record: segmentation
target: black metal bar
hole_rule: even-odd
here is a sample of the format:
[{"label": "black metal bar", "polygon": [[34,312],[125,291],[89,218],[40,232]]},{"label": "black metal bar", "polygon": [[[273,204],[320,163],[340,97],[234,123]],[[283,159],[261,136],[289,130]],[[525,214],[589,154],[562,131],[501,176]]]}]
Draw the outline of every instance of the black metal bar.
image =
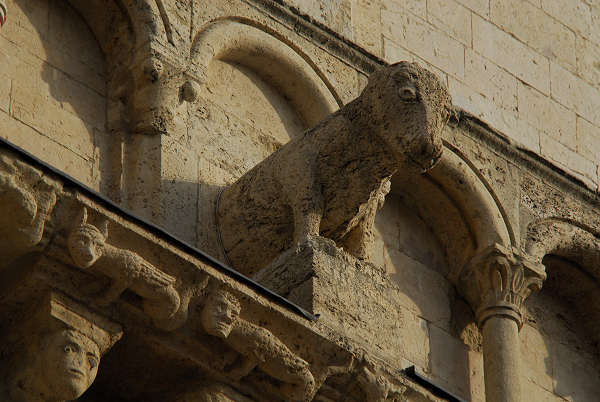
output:
[{"label": "black metal bar", "polygon": [[150,231],[154,234],[171,243],[188,253],[193,255],[208,265],[220,270],[236,280],[243,283],[256,290],[270,299],[311,321],[316,321],[319,317],[312,314],[285,298],[275,293],[257,282],[219,261],[213,257],[198,249],[181,239],[173,235],[162,228],[146,220],[123,208],[116,203],[56,168],[48,164],[32,154],[1,137],[0,138],[0,143],[5,147],[9,148],[31,163],[51,172],[59,177],[65,182],[78,188],[78,190],[92,197],[98,202],[108,209],[123,216]]},{"label": "black metal bar", "polygon": [[404,374],[412,380],[427,389],[432,393],[437,396],[445,399],[451,402],[467,402],[467,401],[459,397],[444,389],[440,386],[436,384],[429,379],[422,375],[416,370],[415,366],[410,366],[404,370]]}]

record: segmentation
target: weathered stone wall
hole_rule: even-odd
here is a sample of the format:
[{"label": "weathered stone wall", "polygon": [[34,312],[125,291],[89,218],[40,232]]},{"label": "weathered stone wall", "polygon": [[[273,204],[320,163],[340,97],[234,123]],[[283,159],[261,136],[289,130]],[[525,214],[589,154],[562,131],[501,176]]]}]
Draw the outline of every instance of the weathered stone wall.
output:
[{"label": "weathered stone wall", "polygon": [[[159,98],[168,98],[173,117],[164,133],[139,133],[128,125],[135,118],[109,105],[108,81],[129,88],[112,97],[127,104],[131,77],[105,71],[115,55],[106,56],[111,47],[97,35],[112,28],[108,18],[92,33],[83,16],[61,0],[7,0],[8,17],[0,32],[0,135],[56,167],[217,258],[225,260],[217,232],[215,210],[220,191],[301,132],[356,97],[366,84],[368,72],[341,44],[335,52],[314,32],[299,28],[293,20],[270,14],[253,2],[233,0],[164,2],[168,19],[156,19],[157,52],[169,53],[169,78],[176,77]],[[577,1],[384,1],[375,0],[291,1],[287,3],[388,62],[413,59],[437,74],[448,87],[455,105],[474,115],[519,145],[496,145],[493,132],[473,128],[468,119],[445,130],[446,154],[461,155],[459,166],[468,165],[507,225],[506,244],[526,250],[532,225],[554,219],[576,223],[597,236],[600,218],[593,194],[526,157],[518,148],[530,150],[583,181],[591,190],[598,191],[600,148],[599,86],[595,58],[600,41],[599,6]],[[494,225],[472,208],[471,182],[452,176],[443,162],[425,180],[393,181],[392,189],[376,219],[372,263],[385,271],[385,286],[370,284],[385,297],[371,292],[373,304],[357,304],[357,326],[337,327],[328,336],[371,351],[396,369],[414,365],[455,394],[476,401],[484,400],[482,341],[471,308],[461,297],[450,279],[454,270],[461,269],[477,248],[487,247],[472,227]],[[546,401],[595,400],[598,391],[598,345],[578,345],[589,329],[576,327],[564,318],[577,298],[552,286],[529,298],[530,308],[520,333],[524,392],[528,399]],[[570,261],[546,265],[549,271],[590,270],[599,260],[579,260],[563,250],[550,248],[537,257],[555,253]],[[592,281],[583,297],[593,310],[598,285]],[[582,309],[580,321],[595,321],[599,314]],[[319,322],[323,335],[331,329],[327,320]],[[587,283],[583,273],[574,283]],[[145,44],[138,29],[139,47]],[[369,346],[369,335],[378,342]],[[141,90],[138,99],[149,95]]]},{"label": "weathered stone wall", "polygon": [[541,155],[583,181],[592,189],[596,190],[599,182],[600,138],[600,72],[597,62],[600,52],[600,5],[590,0],[536,0],[532,1],[510,0],[341,0],[331,1],[307,0],[289,0],[289,4],[352,41],[389,62],[401,60],[417,60],[429,66],[447,82],[455,103],[487,123],[525,148]]},{"label": "weathered stone wall", "polygon": [[36,1],[24,0],[10,1],[6,4],[11,13],[0,33],[0,119],[3,137],[34,154],[94,189],[99,189],[102,176],[100,166],[100,150],[106,141],[106,96],[105,63],[103,54],[96,39],[85,22],[66,2],[46,0]]}]

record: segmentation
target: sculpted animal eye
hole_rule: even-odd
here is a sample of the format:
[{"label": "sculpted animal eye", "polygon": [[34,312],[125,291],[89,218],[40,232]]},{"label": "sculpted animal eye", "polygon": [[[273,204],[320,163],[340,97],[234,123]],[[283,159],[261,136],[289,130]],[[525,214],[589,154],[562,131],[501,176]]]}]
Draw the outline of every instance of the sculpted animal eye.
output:
[{"label": "sculpted animal eye", "polygon": [[415,101],[417,98],[416,88],[409,86],[404,86],[406,87],[401,87],[399,90],[399,95],[402,100],[407,101]]}]

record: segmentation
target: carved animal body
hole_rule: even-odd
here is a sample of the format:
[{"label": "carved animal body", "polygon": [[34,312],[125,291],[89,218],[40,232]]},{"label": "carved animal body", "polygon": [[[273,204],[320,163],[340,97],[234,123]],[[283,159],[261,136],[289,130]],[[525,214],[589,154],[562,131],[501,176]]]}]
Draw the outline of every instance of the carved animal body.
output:
[{"label": "carved animal body", "polygon": [[414,174],[431,168],[441,156],[442,148],[440,133],[447,120],[451,103],[450,96],[434,75],[416,64],[402,62],[380,70],[372,75],[367,86],[360,96],[296,139],[288,143],[252,169],[222,193],[217,208],[218,223],[224,250],[233,267],[245,274],[251,275],[268,264],[283,251],[311,236],[321,235],[329,238],[357,257],[367,259],[375,213],[389,189],[389,178],[402,169],[402,174]]},{"label": "carved animal body", "polygon": [[144,312],[150,316],[156,324],[162,324],[167,320],[173,317],[180,307],[181,300],[177,291],[174,287],[176,279],[158,269],[136,253],[129,250],[120,249],[105,242],[108,235],[106,222],[101,230],[87,223],[87,212],[84,210],[79,224],[70,235],[68,241],[68,248],[75,265],[84,270],[88,269],[111,278],[111,284],[98,300],[100,304],[107,305],[117,300],[125,290],[129,289],[142,297]]}]

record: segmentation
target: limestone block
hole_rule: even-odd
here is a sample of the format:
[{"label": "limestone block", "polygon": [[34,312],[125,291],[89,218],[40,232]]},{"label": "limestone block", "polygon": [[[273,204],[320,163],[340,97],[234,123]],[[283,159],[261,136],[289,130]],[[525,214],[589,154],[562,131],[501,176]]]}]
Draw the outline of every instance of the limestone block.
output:
[{"label": "limestone block", "polygon": [[382,270],[369,263],[359,261],[335,246],[332,241],[321,237],[314,237],[283,254],[268,267],[256,274],[254,279],[309,311],[320,315],[320,320],[350,338],[358,342],[364,342],[368,349],[377,350],[394,359],[403,358],[427,370],[429,363],[429,339],[427,322],[405,307],[407,296],[400,287],[392,282]]},{"label": "limestone block", "polygon": [[445,384],[448,390],[454,394],[463,398],[466,400],[470,392],[470,373],[468,349],[461,340],[453,337],[445,331],[434,325],[429,325],[430,343],[430,372],[433,377],[439,379],[441,383]]},{"label": "limestone block", "polygon": [[577,64],[577,75],[582,78],[596,88],[600,88],[600,65],[597,60],[600,60],[600,45],[585,38],[578,35],[576,42]]},{"label": "limestone block", "polygon": [[526,380],[522,382],[522,397],[526,400],[534,397],[536,402],[565,402],[565,399],[564,399],[550,391],[547,390],[530,381]]},{"label": "limestone block", "polygon": [[383,35],[409,50],[433,65],[450,74],[460,77],[464,77],[464,46],[458,41],[452,38],[443,32],[416,18],[412,17],[404,12],[400,13],[387,10],[382,10],[382,17]]},{"label": "limestone block", "polygon": [[548,343],[548,340],[543,337],[539,330],[529,325],[524,325],[520,332],[520,348],[523,358],[522,370],[524,378],[549,392],[553,392],[553,361],[555,357],[552,354],[551,347]]},{"label": "limestone block", "polygon": [[581,0],[574,1],[568,0],[541,0],[541,6],[544,11],[561,22],[569,28],[581,34],[586,37],[590,36],[592,22],[591,11],[590,5]]},{"label": "limestone block", "polygon": [[596,105],[600,104],[600,90],[592,86],[555,63],[550,64],[551,93],[552,97],[568,108],[574,109],[578,114],[594,124],[600,124],[600,110]]},{"label": "limestone block", "polygon": [[567,171],[576,173],[578,177],[586,183],[590,188],[595,189],[597,185],[597,166],[595,161],[588,160],[579,154],[563,145],[545,134],[541,134],[540,141],[541,155],[567,169]]},{"label": "limestone block", "polygon": [[1,136],[18,146],[28,150],[42,160],[70,175],[81,182],[93,188],[97,188],[97,183],[92,180],[92,163],[64,147],[58,143],[34,130],[30,127],[14,119],[10,118],[7,114],[0,112],[0,124],[2,128]]},{"label": "limestone block", "polygon": [[429,22],[447,33],[464,44],[465,46],[470,47],[472,42],[471,21],[471,11],[452,0],[434,0],[427,2],[427,13]]},{"label": "limestone block", "polygon": [[488,19],[490,10],[489,4],[489,0],[456,0],[461,4],[474,12],[484,18]]},{"label": "limestone block", "polygon": [[[11,78],[7,75],[0,72],[0,111],[9,114],[10,105],[11,93],[12,82]],[[0,63],[5,62],[2,59],[2,55],[0,53]]]},{"label": "limestone block", "polygon": [[353,29],[353,34],[354,42],[369,52],[378,56],[382,56],[381,27],[380,21],[381,15],[381,5],[380,0],[353,0],[351,4],[352,6],[352,16],[351,20]]},{"label": "limestone block", "polygon": [[549,63],[548,59],[506,33],[489,22],[475,15],[473,17],[473,49],[482,55],[547,95],[550,90]]},{"label": "limestone block", "polygon": [[490,5],[490,17],[492,22],[498,25],[506,32],[512,34],[549,59],[554,60],[573,71],[576,63],[575,48],[575,33],[546,14],[540,9],[529,3],[518,0],[491,0]]},{"label": "limestone block", "polygon": [[578,116],[577,119],[577,152],[590,161],[600,161],[600,128],[592,124],[586,120]]},{"label": "limestone block", "polygon": [[486,122],[496,129],[522,146],[535,152],[539,152],[539,139],[540,131],[526,122],[517,118],[517,111],[500,108],[494,103],[462,82],[449,77],[449,90],[453,97],[454,104]]},{"label": "limestone block", "polygon": [[568,401],[594,401],[600,393],[600,383],[598,380],[600,373],[596,364],[567,346],[559,343],[555,343],[553,352],[556,357],[552,368],[554,376],[554,393]]},{"label": "limestone block", "polygon": [[519,82],[518,90],[519,118],[526,121],[533,126],[549,135],[553,139],[572,149],[576,148],[576,116],[575,112],[566,108],[552,99],[532,88]]},{"label": "limestone block", "polygon": [[417,16],[423,20],[427,20],[427,5],[425,0],[409,0],[405,1],[399,0],[391,0],[387,1],[383,1],[382,8],[391,12],[408,12],[416,16]]},{"label": "limestone block", "polygon": [[474,402],[484,402],[485,400],[484,371],[483,356],[480,352],[470,351],[468,352],[469,370],[470,398]]},{"label": "limestone block", "polygon": [[465,81],[471,87],[490,100],[499,107],[508,110],[516,110],[517,106],[517,86],[518,80],[512,75],[489,60],[483,57],[478,53],[469,48],[465,48]]},{"label": "limestone block", "polygon": [[414,57],[412,53],[404,48],[400,46],[390,39],[386,37],[383,37],[383,57],[388,63],[392,63],[405,60],[406,61],[414,61]]}]

